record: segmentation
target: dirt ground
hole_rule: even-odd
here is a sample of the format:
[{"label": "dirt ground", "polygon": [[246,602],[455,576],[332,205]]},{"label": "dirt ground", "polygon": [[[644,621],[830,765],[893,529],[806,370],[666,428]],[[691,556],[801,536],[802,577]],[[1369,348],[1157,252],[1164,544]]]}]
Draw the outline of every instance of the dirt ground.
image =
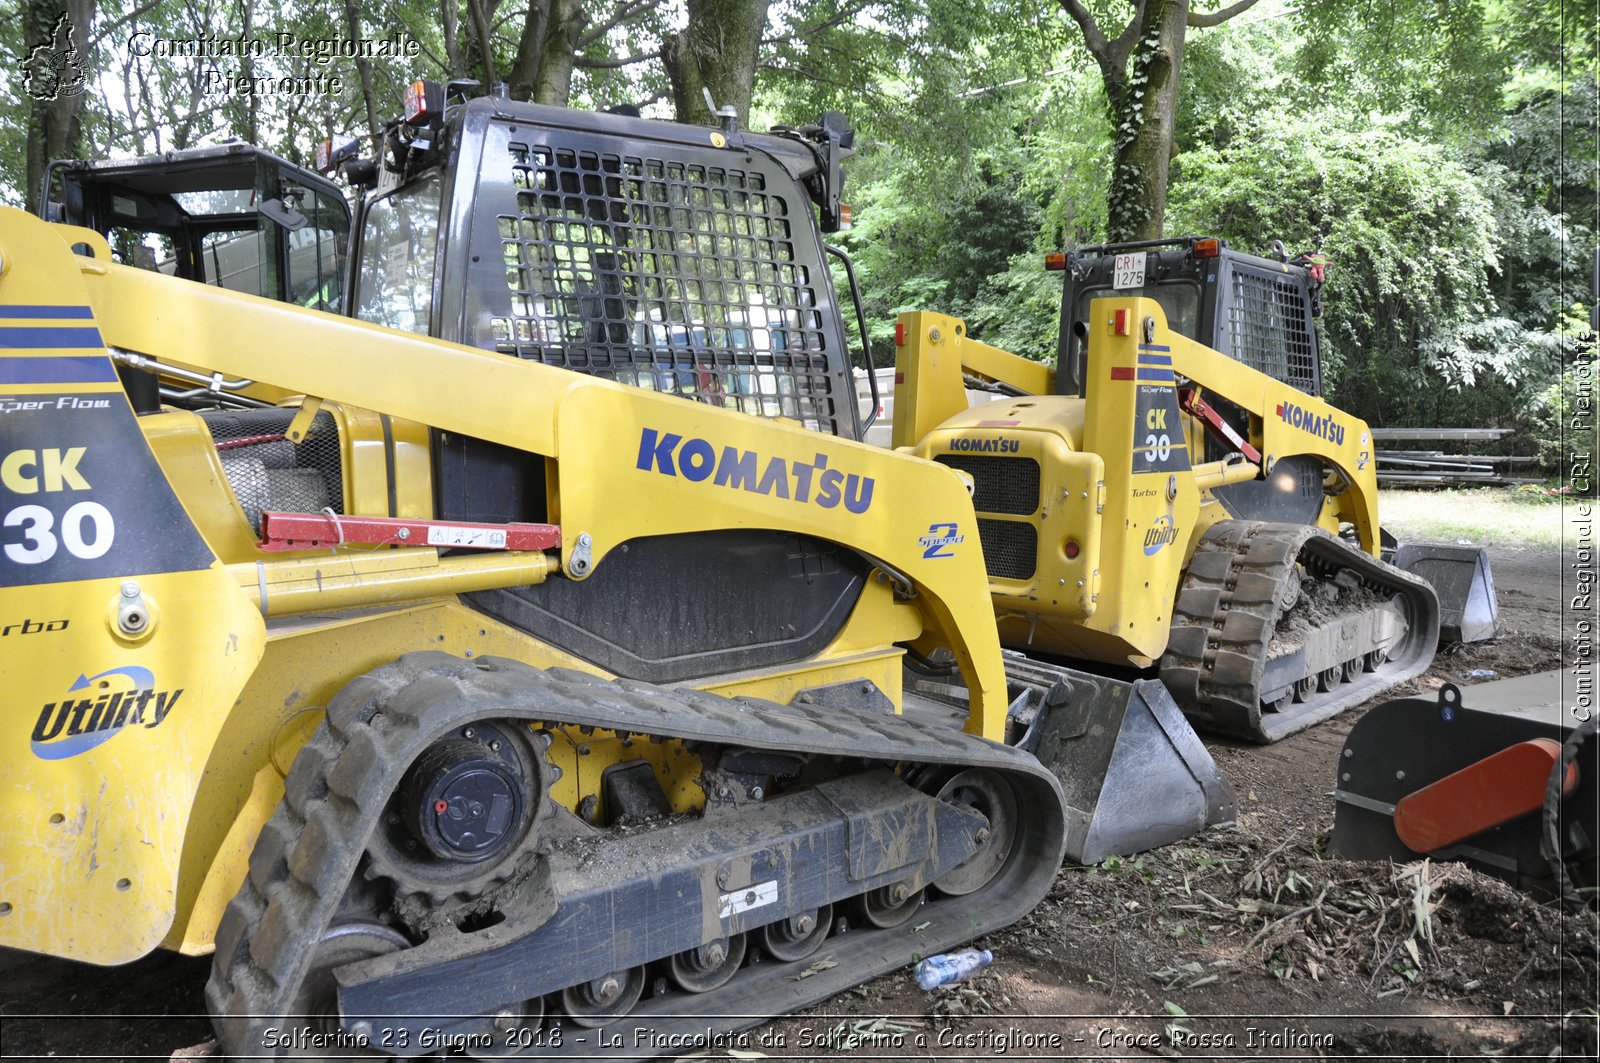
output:
[{"label": "dirt ground", "polygon": [[[713,1058],[975,1059],[1180,1056],[1190,1058],[1299,1056],[1396,1058],[1597,1056],[1597,921],[1536,903],[1499,881],[1450,864],[1361,864],[1325,858],[1336,757],[1361,708],[1267,748],[1208,741],[1239,797],[1239,824],[1140,857],[1063,870],[1047,900],[1024,921],[977,944],[994,951],[994,964],[969,981],[923,994],[905,972],[883,977],[807,1012],[749,1032],[734,1046],[705,1054]],[[201,994],[209,960],[160,955],[119,969],[101,969],[0,950],[0,1054],[6,1058],[181,1059],[215,1054]],[[1560,666],[1562,556],[1553,550],[1491,549],[1503,628],[1500,639],[1441,656],[1410,691],[1471,683],[1470,673],[1487,669],[1501,678]]]}]

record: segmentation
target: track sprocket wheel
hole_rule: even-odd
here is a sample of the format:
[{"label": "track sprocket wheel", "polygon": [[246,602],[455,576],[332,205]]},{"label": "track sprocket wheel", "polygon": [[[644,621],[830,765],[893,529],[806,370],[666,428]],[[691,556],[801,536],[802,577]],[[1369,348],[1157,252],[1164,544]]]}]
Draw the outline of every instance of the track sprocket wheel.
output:
[{"label": "track sprocket wheel", "polygon": [[456,900],[476,899],[513,877],[536,859],[540,825],[555,814],[548,788],[559,773],[544,755],[550,740],[515,721],[478,720],[454,729],[429,746],[413,761],[390,798],[366,848],[368,880],[387,880],[395,886],[395,910],[405,913],[419,901],[424,909],[435,909]]}]

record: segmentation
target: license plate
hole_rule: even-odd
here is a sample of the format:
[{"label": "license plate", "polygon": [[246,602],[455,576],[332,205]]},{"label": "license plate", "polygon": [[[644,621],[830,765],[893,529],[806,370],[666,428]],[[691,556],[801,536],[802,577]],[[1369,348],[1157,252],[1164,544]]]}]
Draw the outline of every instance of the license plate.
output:
[{"label": "license plate", "polygon": [[1117,289],[1131,289],[1144,287],[1146,256],[1142,252],[1132,254],[1120,254],[1115,257],[1113,287]]}]

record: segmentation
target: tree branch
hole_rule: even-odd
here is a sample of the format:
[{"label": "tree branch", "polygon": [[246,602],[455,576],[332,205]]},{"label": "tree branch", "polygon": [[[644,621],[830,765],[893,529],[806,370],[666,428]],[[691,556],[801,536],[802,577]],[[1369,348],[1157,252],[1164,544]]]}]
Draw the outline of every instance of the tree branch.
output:
[{"label": "tree branch", "polygon": [[1229,7],[1212,12],[1195,12],[1191,10],[1187,15],[1186,26],[1196,28],[1207,28],[1214,27],[1249,9],[1256,4],[1259,0],[1240,0]]},{"label": "tree branch", "polygon": [[636,53],[625,57],[602,59],[588,59],[578,55],[574,59],[574,65],[586,69],[615,69],[651,60],[660,58],[663,52],[659,48],[653,51]]},{"label": "tree branch", "polygon": [[606,33],[616,26],[633,18],[647,10],[658,5],[658,0],[637,0],[639,1],[619,9],[608,19],[592,26],[575,41],[575,49],[579,51],[598,40]]},{"label": "tree branch", "polygon": [[478,44],[486,81],[492,86],[497,80],[492,47],[492,36],[489,19],[479,0],[468,0],[468,7],[473,34]]},{"label": "tree branch", "polygon": [[763,38],[761,44],[765,46],[777,43],[808,37],[827,30],[835,28],[847,21],[853,21],[856,15],[869,6],[871,0],[856,0],[856,2],[843,6],[833,15],[813,24],[795,27],[785,34]]},{"label": "tree branch", "polygon": [[1110,56],[1108,43],[1093,16],[1079,0],[1058,0],[1062,7],[1078,24],[1084,36],[1085,42],[1092,56],[1103,65],[1109,60]]},{"label": "tree branch", "polygon": [[96,46],[110,33],[120,27],[136,19],[159,5],[163,0],[151,0],[116,19],[97,28],[92,38],[86,40],[86,45],[92,47]]},{"label": "tree branch", "polygon": [[1124,30],[1110,46],[1115,66],[1119,73],[1126,70],[1129,56],[1137,40],[1145,15],[1146,0],[1137,0],[1134,4],[1135,10]]}]

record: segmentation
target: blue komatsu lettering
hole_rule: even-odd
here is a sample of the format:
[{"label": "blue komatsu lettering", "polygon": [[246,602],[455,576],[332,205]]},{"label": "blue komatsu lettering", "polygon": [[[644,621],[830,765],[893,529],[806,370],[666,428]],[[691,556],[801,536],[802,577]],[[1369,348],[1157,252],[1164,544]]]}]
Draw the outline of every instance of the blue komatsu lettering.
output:
[{"label": "blue komatsu lettering", "polygon": [[817,454],[811,464],[799,462],[794,463],[792,467],[795,477],[796,485],[794,498],[797,502],[808,502],[813,472],[826,469],[827,459],[824,454]]},{"label": "blue komatsu lettering", "polygon": [[712,473],[716,460],[715,452],[710,443],[702,439],[691,439],[683,445],[678,457],[679,467],[683,476],[691,481],[700,482],[708,478]]},{"label": "blue komatsu lettering", "polygon": [[739,450],[728,445],[723,450],[715,475],[714,483],[719,486],[727,486],[752,491],[756,491],[756,467],[757,457],[754,452]]},{"label": "blue komatsu lettering", "polygon": [[872,478],[862,478],[855,474],[848,474],[845,491],[845,506],[848,511],[858,514],[864,513],[870,506],[874,485]]},{"label": "blue komatsu lettering", "polygon": [[1317,415],[1291,403],[1284,403],[1279,408],[1280,417],[1287,424],[1342,447],[1345,434],[1345,427],[1330,416]]},{"label": "blue komatsu lettering", "polygon": [[840,487],[845,475],[837,469],[831,469],[823,472],[819,482],[819,492],[815,503],[823,508],[833,508],[837,506],[841,498]]},{"label": "blue komatsu lettering", "polygon": [[757,488],[757,492],[765,495],[774,494],[781,498],[789,498],[787,467],[783,458],[773,457],[769,462],[767,467]]},{"label": "blue komatsu lettering", "polygon": [[642,432],[637,465],[638,469],[648,471],[652,468],[669,476],[676,476],[672,455],[673,450],[681,443],[682,437],[675,434],[667,434],[658,438],[656,430],[646,427]]},{"label": "blue komatsu lettering", "polygon": [[756,452],[723,445],[720,451],[708,440],[642,428],[635,468],[700,483],[710,479],[714,485],[831,509],[843,502],[846,510],[857,515],[869,511],[875,490],[874,478],[830,468],[827,454],[817,453],[810,462],[774,457],[764,458]]}]

